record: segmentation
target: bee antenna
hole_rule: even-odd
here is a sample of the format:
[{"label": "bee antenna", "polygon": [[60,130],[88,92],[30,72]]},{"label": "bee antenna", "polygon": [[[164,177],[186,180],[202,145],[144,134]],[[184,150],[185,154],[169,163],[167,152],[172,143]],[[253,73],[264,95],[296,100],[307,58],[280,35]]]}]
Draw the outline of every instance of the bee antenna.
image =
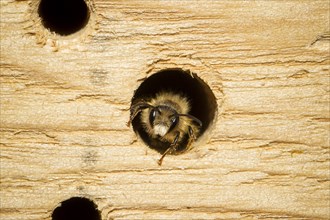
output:
[{"label": "bee antenna", "polygon": [[195,122],[201,127],[202,127],[202,122],[197,118],[191,115],[187,114],[178,114],[178,116],[182,116],[187,117],[194,121]]},{"label": "bee antenna", "polygon": [[143,101],[141,102],[137,102],[137,103],[132,105],[130,109],[130,118],[128,122],[125,124],[129,127],[134,118],[143,110],[147,108],[155,108],[155,107]]}]

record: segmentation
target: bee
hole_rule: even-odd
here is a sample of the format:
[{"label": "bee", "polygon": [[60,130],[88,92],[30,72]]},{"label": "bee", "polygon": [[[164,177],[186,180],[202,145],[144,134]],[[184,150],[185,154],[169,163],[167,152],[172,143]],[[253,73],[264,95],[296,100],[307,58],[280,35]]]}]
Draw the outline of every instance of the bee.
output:
[{"label": "bee", "polygon": [[[167,154],[176,154],[179,146],[184,147],[184,151],[190,149],[192,143],[197,140],[202,123],[199,119],[194,116],[189,114],[191,107],[187,97],[182,94],[173,93],[173,92],[164,91],[155,95],[154,97],[147,100],[141,99],[133,103],[130,108],[130,118],[127,124],[129,126],[136,117],[140,114],[140,122],[143,128],[151,140],[151,143],[155,143],[160,142],[166,145],[166,149],[158,161],[158,164],[161,165],[164,158]],[[185,144],[187,146],[181,146]]]}]

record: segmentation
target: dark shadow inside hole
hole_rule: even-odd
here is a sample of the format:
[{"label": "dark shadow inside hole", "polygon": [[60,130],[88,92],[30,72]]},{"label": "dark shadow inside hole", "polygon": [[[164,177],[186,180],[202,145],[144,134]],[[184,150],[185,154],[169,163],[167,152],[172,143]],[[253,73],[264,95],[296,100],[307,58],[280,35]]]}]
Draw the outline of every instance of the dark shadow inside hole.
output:
[{"label": "dark shadow inside hole", "polygon": [[85,1],[83,0],[41,0],[40,5],[39,3],[38,13],[40,17],[45,28],[47,28],[56,33],[60,35],[69,35],[76,32],[85,27],[88,22],[89,18],[89,11]]},{"label": "dark shadow inside hole", "polygon": [[[200,78],[196,74],[187,72],[180,69],[166,69],[155,74],[146,79],[138,88],[135,92],[132,102],[133,103],[141,98],[149,97],[151,98],[161,91],[170,91],[186,95],[190,101],[191,109],[190,114],[202,121],[203,125],[199,136],[203,134],[213,121],[217,110],[216,98],[208,85]],[[132,122],[134,131],[137,132],[142,139],[149,147],[154,149],[161,153],[162,153],[169,147],[168,145],[151,139],[142,126],[139,115]],[[184,144],[178,147],[178,152],[184,151],[185,147]],[[182,143],[187,143],[187,140],[186,140]]]},{"label": "dark shadow inside hole", "polygon": [[69,199],[64,201],[56,208],[55,209],[52,214],[52,220],[101,220],[101,216],[96,204],[92,201],[86,198],[80,197],[73,197]]}]

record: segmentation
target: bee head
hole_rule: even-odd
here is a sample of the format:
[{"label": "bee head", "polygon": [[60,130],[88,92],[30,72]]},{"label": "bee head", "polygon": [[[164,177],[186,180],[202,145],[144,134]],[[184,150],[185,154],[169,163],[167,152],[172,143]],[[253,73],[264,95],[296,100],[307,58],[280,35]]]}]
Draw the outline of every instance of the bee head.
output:
[{"label": "bee head", "polygon": [[150,109],[149,118],[149,122],[154,131],[154,134],[159,136],[163,136],[165,135],[173,129],[175,128],[179,121],[179,116],[176,111],[172,108],[168,106],[164,106],[160,106],[154,107]]}]

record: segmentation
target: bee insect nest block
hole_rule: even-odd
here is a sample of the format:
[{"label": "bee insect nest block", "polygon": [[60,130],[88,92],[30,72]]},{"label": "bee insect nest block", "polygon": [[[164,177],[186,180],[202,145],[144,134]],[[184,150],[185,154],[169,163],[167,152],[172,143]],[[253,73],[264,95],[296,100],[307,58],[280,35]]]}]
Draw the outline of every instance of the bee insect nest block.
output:
[{"label": "bee insect nest block", "polygon": [[[95,210],[95,219],[265,219],[274,218],[297,219],[326,219],[330,218],[329,117],[329,50],[330,42],[328,1],[180,1],[100,1],[96,0],[76,1],[21,1],[2,0],[0,4],[1,73],[0,112],[1,143],[0,164],[0,219],[56,219],[60,205],[67,206],[64,216],[79,217],[75,210],[82,214],[86,205]],[[127,127],[132,103],[136,96],[157,92],[158,88],[175,92],[187,92],[195,111],[184,113],[171,110],[169,115],[173,123],[186,117],[196,124],[184,130],[192,144],[190,150],[177,155],[167,155],[160,167],[157,163],[163,150],[151,149],[137,130],[138,121]],[[155,121],[151,112],[160,113],[163,108],[150,108],[145,121]],[[194,140],[195,128],[202,125],[203,133]],[[157,73],[174,75],[164,75],[165,80],[152,80]],[[158,128],[157,134],[167,133],[162,128]]]}]

